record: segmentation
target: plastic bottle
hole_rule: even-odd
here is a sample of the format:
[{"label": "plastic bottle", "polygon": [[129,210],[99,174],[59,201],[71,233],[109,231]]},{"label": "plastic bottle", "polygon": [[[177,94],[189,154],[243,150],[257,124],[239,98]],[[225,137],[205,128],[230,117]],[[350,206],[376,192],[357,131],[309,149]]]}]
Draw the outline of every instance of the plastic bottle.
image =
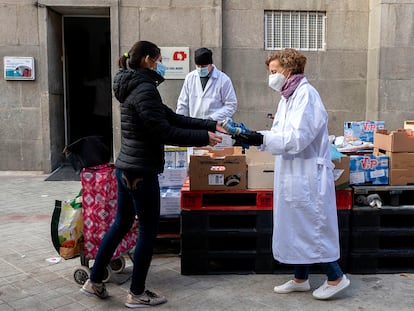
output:
[{"label": "plastic bottle", "polygon": [[239,123],[233,122],[231,118],[227,118],[223,121],[222,126],[229,134],[233,136],[237,136],[243,133],[248,133],[251,131],[245,127],[243,123],[237,124]]}]

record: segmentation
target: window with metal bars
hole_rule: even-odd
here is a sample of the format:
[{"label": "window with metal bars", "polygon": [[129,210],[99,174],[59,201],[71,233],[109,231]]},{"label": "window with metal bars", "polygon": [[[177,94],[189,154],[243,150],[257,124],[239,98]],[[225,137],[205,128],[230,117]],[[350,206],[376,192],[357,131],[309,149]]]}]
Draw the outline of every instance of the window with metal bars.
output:
[{"label": "window with metal bars", "polygon": [[265,28],[265,50],[276,50],[286,48],[293,48],[298,50],[311,51],[325,50],[326,46],[325,36],[326,18],[326,12],[306,11],[278,11],[273,10],[269,11],[265,11]]}]

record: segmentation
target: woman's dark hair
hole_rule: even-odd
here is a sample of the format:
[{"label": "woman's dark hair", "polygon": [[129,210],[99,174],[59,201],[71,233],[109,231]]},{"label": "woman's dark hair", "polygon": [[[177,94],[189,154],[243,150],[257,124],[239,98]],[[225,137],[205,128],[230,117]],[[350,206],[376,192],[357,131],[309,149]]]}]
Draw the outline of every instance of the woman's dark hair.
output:
[{"label": "woman's dark hair", "polygon": [[127,53],[125,53],[119,58],[118,63],[119,68],[125,69],[129,68],[135,70],[140,68],[142,59],[148,56],[153,59],[157,59],[161,52],[159,47],[155,44],[151,42],[147,41],[137,41],[131,48]]}]

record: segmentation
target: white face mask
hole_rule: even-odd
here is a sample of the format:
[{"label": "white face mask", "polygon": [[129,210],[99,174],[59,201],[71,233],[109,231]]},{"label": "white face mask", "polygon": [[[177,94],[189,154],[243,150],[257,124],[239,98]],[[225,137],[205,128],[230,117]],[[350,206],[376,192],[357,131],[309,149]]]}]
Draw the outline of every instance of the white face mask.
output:
[{"label": "white face mask", "polygon": [[286,77],[281,73],[278,73],[274,74],[270,74],[269,77],[269,81],[268,83],[271,88],[278,92],[280,92],[285,81],[286,81]]}]

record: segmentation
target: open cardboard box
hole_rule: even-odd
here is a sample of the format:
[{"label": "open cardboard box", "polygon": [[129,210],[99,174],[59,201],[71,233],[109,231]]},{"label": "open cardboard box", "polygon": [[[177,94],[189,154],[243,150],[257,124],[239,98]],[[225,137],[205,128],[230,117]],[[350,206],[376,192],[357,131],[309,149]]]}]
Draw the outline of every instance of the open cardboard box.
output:
[{"label": "open cardboard box", "polygon": [[400,130],[388,132],[387,130],[377,130],[374,135],[374,148],[378,148],[378,149],[387,151],[396,152],[414,152],[414,132],[410,129],[398,129]]},{"label": "open cardboard box", "polygon": [[189,169],[190,185],[190,190],[219,190],[246,189],[247,185],[247,171],[246,156],[242,154],[242,147],[227,147],[220,149],[205,148],[194,148],[194,153],[190,157]]}]

